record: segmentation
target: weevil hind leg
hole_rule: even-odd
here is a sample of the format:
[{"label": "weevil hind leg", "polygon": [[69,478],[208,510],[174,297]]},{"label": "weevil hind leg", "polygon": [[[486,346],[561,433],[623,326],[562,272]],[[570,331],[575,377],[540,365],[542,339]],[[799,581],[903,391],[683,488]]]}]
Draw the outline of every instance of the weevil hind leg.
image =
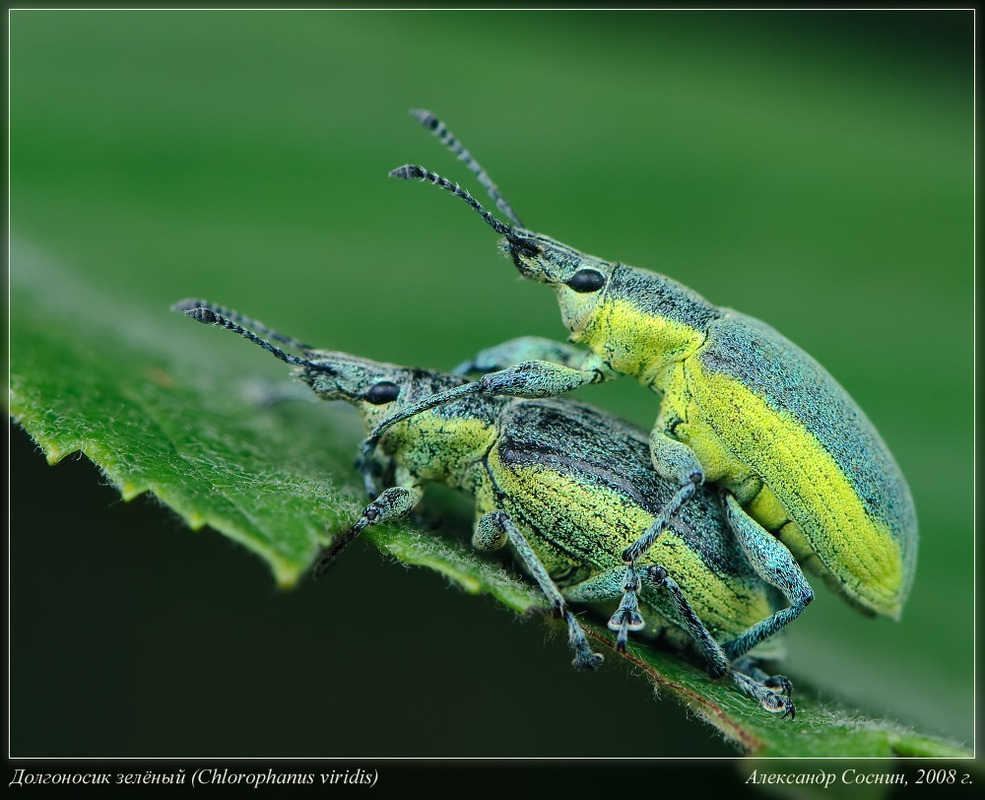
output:
[{"label": "weevil hind leg", "polygon": [[549,602],[553,611],[566,622],[568,630],[568,644],[576,652],[572,664],[577,670],[594,670],[599,668],[604,660],[602,655],[591,650],[585,632],[572,613],[560,591],[537,556],[506,512],[499,510],[482,515],[477,521],[473,542],[482,549],[491,550],[503,546],[508,540]]},{"label": "weevil hind leg", "polygon": [[782,676],[770,677],[756,667],[752,659],[743,659],[732,665],[725,651],[718,643],[696,613],[679,586],[662,566],[650,566],[644,573],[646,579],[666,590],[674,605],[680,620],[704,658],[711,678],[719,678],[727,674],[739,689],[757,701],[760,706],[771,713],[782,713],[784,717],[795,715],[795,706],[789,698],[790,683]]},{"label": "weevil hind leg", "polygon": [[813,591],[793,556],[785,546],[746,513],[731,494],[725,493],[726,511],[729,525],[752,568],[764,581],[779,589],[790,604],[787,608],[781,609],[723,645],[726,652],[732,660],[744,655],[758,644],[774,635],[801,614],[814,597]]}]

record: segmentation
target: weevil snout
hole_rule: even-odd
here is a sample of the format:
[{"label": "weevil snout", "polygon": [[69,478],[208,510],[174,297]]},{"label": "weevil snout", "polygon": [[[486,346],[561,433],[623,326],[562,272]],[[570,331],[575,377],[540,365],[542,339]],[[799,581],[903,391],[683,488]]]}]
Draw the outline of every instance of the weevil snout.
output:
[{"label": "weevil snout", "polygon": [[559,289],[565,287],[579,294],[595,293],[605,287],[612,266],[599,259],[582,253],[547,236],[523,230],[512,230],[501,245],[504,251],[513,261],[523,276]]},{"label": "weevil snout", "polygon": [[313,389],[320,398],[327,400],[342,400],[355,404],[367,403],[371,406],[383,406],[391,403],[401,397],[403,385],[406,381],[406,370],[392,365],[384,364],[338,352],[317,350],[309,352],[309,360],[299,368],[299,377]]}]

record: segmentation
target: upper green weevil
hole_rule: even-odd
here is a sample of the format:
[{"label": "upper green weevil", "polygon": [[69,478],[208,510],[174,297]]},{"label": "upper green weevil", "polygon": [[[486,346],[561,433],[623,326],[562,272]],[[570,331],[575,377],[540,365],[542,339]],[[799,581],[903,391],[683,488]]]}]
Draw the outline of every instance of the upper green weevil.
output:
[{"label": "upper green weevil", "polygon": [[[509,543],[556,613],[566,621],[576,669],[596,669],[603,657],[590,649],[585,632],[569,608],[569,603],[606,604],[629,595],[642,601],[648,633],[662,635],[679,647],[694,645],[713,677],[726,676],[768,711],[794,716],[790,683],[783,676],[766,676],[747,653],[757,646],[756,657],[777,655],[776,640],[769,641],[782,622],[773,591],[757,574],[728,530],[733,509],[724,507],[717,493],[702,487],[669,524],[658,542],[639,561],[634,585],[628,587],[621,553],[659,515],[678,487],[652,469],[646,433],[625,422],[583,404],[561,398],[527,400],[484,394],[466,395],[421,411],[420,402],[470,384],[461,376],[385,364],[347,354],[315,349],[229,310],[201,300],[185,300],[174,307],[202,323],[218,325],[239,334],[296,368],[300,377],[323,400],[346,400],[358,410],[368,430],[389,423],[360,462],[372,500],[357,521],[334,541],[318,562],[317,573],[366,527],[406,515],[416,507],[428,482],[440,482],[475,496],[474,547],[483,550],[498,549]],[[375,486],[374,468],[393,484],[380,493]],[[409,408],[415,412],[399,424],[392,419]],[[300,353],[296,355],[274,346],[264,335]],[[748,528],[741,517],[730,524]],[[377,442],[387,461],[378,460]],[[638,628],[645,623],[637,610]]]},{"label": "upper green weevil", "polygon": [[[692,290],[661,274],[590,256],[524,226],[478,163],[429,111],[414,111],[415,117],[475,172],[508,223],[502,222],[459,186],[421,166],[407,165],[390,172],[395,178],[428,180],[467,201],[504,240],[502,247],[523,276],[554,288],[570,342],[587,346],[588,352],[566,345],[513,342],[487,352],[469,367],[492,369],[514,365],[483,377],[487,390],[523,397],[552,396],[625,373],[663,397],[649,440],[654,468],[678,487],[666,514],[687,502],[699,484],[715,483],[739,504],[735,519],[745,515],[762,533],[752,544],[750,559],[764,579],[779,586],[799,586],[799,576],[776,572],[777,548],[768,544],[771,534],[808,570],[819,575],[860,611],[898,618],[913,581],[917,547],[917,520],[909,489],[889,450],[865,414],[828,372],[804,351],[763,322],[729,309],[715,306]],[[660,520],[623,555],[631,565],[660,533]],[[814,595],[797,589],[791,596],[790,618],[797,616]]]}]

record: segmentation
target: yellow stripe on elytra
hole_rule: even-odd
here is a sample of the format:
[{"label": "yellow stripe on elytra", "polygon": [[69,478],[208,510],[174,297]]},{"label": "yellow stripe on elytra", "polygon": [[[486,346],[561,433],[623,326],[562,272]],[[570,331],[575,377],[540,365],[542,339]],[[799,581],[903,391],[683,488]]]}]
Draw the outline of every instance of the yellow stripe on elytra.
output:
[{"label": "yellow stripe on elytra", "polygon": [[[541,531],[547,542],[529,541],[549,572],[561,572],[572,563],[592,564],[595,573],[622,567],[621,552],[649,527],[654,518],[646,510],[616,491],[584,484],[563,473],[536,465],[512,465],[505,469],[493,450],[489,457],[499,487],[540,526],[552,522],[553,528]],[[679,584],[698,615],[712,631],[724,635],[736,635],[772,612],[767,595],[757,590],[758,584],[754,578],[751,584],[739,576],[718,574],[671,529],[663,532],[642,562],[663,565]],[[553,539],[565,542],[569,550],[577,548],[580,553],[573,559],[566,558],[549,545]],[[723,538],[729,536],[728,530],[714,531]],[[725,525],[723,518],[708,523]]]},{"label": "yellow stripe on elytra", "polygon": [[[725,448],[718,456],[725,483],[751,471],[759,476],[794,520],[828,572],[849,596],[880,613],[898,615],[903,581],[901,553],[886,524],[869,517],[857,492],[821,443],[789,414],[771,407],[752,390],[731,376],[703,369],[698,358],[688,360],[678,375],[684,379],[694,407],[688,410],[688,419],[706,419],[707,429],[687,429],[688,444],[699,453]],[[677,386],[674,392],[677,396],[683,387]],[[755,504],[749,510],[756,516]],[[770,525],[774,520],[761,520]]]}]

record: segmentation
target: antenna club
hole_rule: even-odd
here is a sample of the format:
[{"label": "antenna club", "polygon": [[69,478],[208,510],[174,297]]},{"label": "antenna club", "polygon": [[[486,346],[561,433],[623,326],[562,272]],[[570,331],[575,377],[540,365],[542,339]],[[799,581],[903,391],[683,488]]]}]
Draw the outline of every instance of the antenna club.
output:
[{"label": "antenna club", "polygon": [[184,311],[185,315],[203,324],[221,324],[224,320],[211,310],[204,307],[195,307]]},{"label": "antenna club", "polygon": [[189,310],[203,306],[208,305],[208,302],[204,300],[195,298],[187,298],[173,304],[170,308],[171,311],[184,313]]},{"label": "antenna club", "polygon": [[425,127],[433,131],[437,129],[441,125],[440,121],[436,118],[432,112],[424,109],[412,109],[410,112],[412,116],[416,119]]},{"label": "antenna club", "polygon": [[394,169],[389,173],[389,177],[399,178],[405,180],[424,180],[428,178],[428,171],[420,166],[407,164]]}]

